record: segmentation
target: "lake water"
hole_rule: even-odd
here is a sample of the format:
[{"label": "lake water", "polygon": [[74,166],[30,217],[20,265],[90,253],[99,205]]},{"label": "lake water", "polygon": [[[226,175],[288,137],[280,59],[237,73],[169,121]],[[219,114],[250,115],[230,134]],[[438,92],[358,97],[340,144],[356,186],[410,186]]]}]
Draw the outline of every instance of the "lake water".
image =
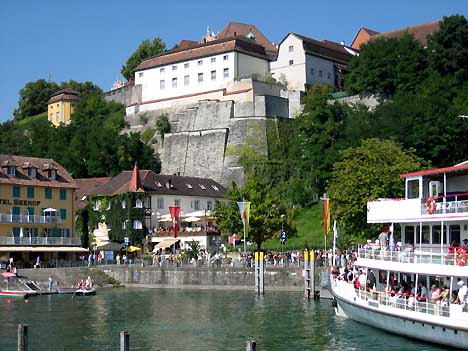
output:
[{"label": "lake water", "polygon": [[216,351],[221,350],[245,350],[246,340],[256,339],[258,351],[311,350],[445,350],[438,347],[386,333],[334,315],[330,300],[308,301],[303,298],[301,293],[268,292],[262,297],[257,297],[253,292],[167,289],[119,289],[101,289],[96,296],[84,297],[75,297],[68,295],[54,295],[31,298],[28,304],[18,299],[9,304],[6,299],[0,299],[0,350],[16,350],[17,324],[22,323],[29,325],[29,351],[72,350],[100,351],[119,350],[119,332],[126,329],[130,334],[130,350],[159,350],[163,351],[190,350]]}]

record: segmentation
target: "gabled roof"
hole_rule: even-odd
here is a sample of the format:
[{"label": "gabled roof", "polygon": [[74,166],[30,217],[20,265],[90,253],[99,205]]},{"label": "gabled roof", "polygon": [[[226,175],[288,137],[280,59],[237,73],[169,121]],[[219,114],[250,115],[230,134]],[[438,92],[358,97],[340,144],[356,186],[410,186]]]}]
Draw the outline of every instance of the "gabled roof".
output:
[{"label": "gabled roof", "polygon": [[[226,189],[216,181],[206,178],[189,177],[183,176],[157,174],[150,170],[139,170],[140,184],[141,191],[152,194],[187,196],[222,198],[226,195]],[[113,195],[131,192],[130,187],[133,171],[123,171],[101,186],[94,190],[94,194]]]},{"label": "gabled roof", "polygon": [[349,47],[347,47],[338,43],[326,40],[324,41],[320,41],[310,38],[304,36],[296,33],[290,33],[287,35],[293,35],[297,37],[302,40],[304,51],[308,54],[315,56],[321,57],[339,63],[346,64],[355,56],[351,54],[350,51],[355,52],[355,50]]},{"label": "gabled roof", "polygon": [[436,32],[440,29],[440,25],[441,19],[436,21],[430,22],[418,25],[403,28],[371,36],[370,40],[374,40],[380,38],[397,38],[401,37],[404,33],[408,33],[414,36],[417,41],[420,42],[423,47],[427,47],[427,42],[428,36]]},{"label": "gabled roof", "polygon": [[266,53],[264,47],[251,40],[241,36],[233,38],[225,38],[186,47],[178,48],[174,49],[147,59],[143,61],[136,67],[135,71],[139,71],[152,68],[205,57],[234,51],[267,60],[270,60]]},{"label": "gabled roof", "polygon": [[86,197],[95,193],[96,189],[105,184],[112,178],[110,177],[99,177],[97,178],[87,178],[75,179],[78,188],[75,194],[75,207],[76,209],[85,207],[87,202]]},{"label": "gabled roof", "polygon": [[275,45],[254,25],[235,22],[229,22],[229,24],[223,29],[221,33],[219,33],[219,38],[226,38],[240,36],[247,36],[248,33],[253,33],[255,37],[255,41],[260,45],[264,47],[266,51],[277,53],[277,49]]},{"label": "gabled roof", "polygon": [[[66,169],[52,159],[10,155],[0,155],[0,184],[22,185],[29,186],[37,186],[61,188],[77,188],[75,181]],[[15,176],[8,176],[7,169],[8,166],[15,166],[16,168]],[[28,177],[28,168],[32,167],[36,169],[36,177],[32,178]],[[57,170],[55,179],[50,179],[47,171],[51,169]],[[26,165],[31,167],[23,167]]]},{"label": "gabled roof", "polygon": [[75,101],[79,100],[79,93],[76,91],[72,89],[68,88],[58,91],[53,94],[52,95],[48,101],[47,104],[54,103],[60,101]]},{"label": "gabled roof", "polygon": [[369,41],[370,37],[381,33],[378,32],[364,27],[361,27],[353,40],[351,44],[351,47],[355,49],[359,49],[361,45]]}]

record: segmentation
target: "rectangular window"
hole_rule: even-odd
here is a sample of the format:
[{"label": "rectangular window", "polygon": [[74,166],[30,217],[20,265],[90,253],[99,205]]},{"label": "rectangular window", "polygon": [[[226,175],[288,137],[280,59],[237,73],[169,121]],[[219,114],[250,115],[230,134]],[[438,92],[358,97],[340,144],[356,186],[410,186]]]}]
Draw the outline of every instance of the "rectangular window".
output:
[{"label": "rectangular window", "polygon": [[194,203],[194,208],[195,210],[199,210],[200,208],[200,202],[199,200],[195,200]]},{"label": "rectangular window", "polygon": [[175,199],[174,202],[174,206],[180,206],[180,199]]},{"label": "rectangular window", "polygon": [[160,209],[164,209],[164,198],[158,198],[157,201],[157,208]]},{"label": "rectangular window", "polygon": [[33,167],[29,167],[28,170],[28,177],[33,178],[37,177],[36,176],[36,169]]},{"label": "rectangular window", "polygon": [[289,52],[293,52],[294,50],[293,46],[292,45],[288,47]]},{"label": "rectangular window", "polygon": [[415,237],[414,227],[412,226],[408,226],[406,227],[405,228],[405,243],[414,245],[415,241],[414,235]]},{"label": "rectangular window", "polygon": [[172,71],[177,71],[177,65],[173,65],[172,67]]},{"label": "rectangular window", "polygon": [[211,71],[211,80],[216,80],[216,70],[212,70],[214,71]]},{"label": "rectangular window", "polygon": [[224,55],[223,58],[224,61],[228,61],[229,59],[229,55]]},{"label": "rectangular window", "polygon": [[198,81],[199,83],[203,82],[203,73],[199,73],[198,76]]},{"label": "rectangular window", "polygon": [[35,192],[35,188],[31,186],[30,185],[27,189],[27,197],[30,198],[34,198]]},{"label": "rectangular window", "polygon": [[160,80],[160,90],[164,90],[165,88],[165,80]]},{"label": "rectangular window", "polygon": [[321,78],[323,75],[323,71],[321,70],[319,70],[319,77]]},{"label": "rectangular window", "polygon": [[207,201],[207,210],[210,210],[211,212],[212,208],[212,201]]},{"label": "rectangular window", "polygon": [[53,113],[50,113],[50,119],[49,119],[52,123],[53,119]]},{"label": "rectangular window", "polygon": [[177,78],[173,78],[172,81],[172,88],[177,88]]},{"label": "rectangular window", "polygon": [[184,65],[184,69],[188,69],[189,67],[189,63],[185,63]]},{"label": "rectangular window", "polygon": [[18,198],[21,196],[20,191],[20,186],[13,186],[13,197]]},{"label": "rectangular window", "polygon": [[[428,225],[423,225],[422,227],[422,231],[421,236],[422,240],[421,243],[429,243],[430,241],[430,229]],[[417,239],[415,241],[418,245],[420,242],[420,226],[419,226],[416,227],[415,239]]]},{"label": "rectangular window", "polygon": [[50,188],[45,188],[45,198],[48,199],[52,199],[52,189]]},{"label": "rectangular window", "polygon": [[122,209],[125,209],[126,207],[126,203],[124,199],[123,201],[122,199],[121,204]]},{"label": "rectangular window", "polygon": [[455,241],[458,243],[460,243],[460,225],[450,225],[449,240],[450,241],[449,244],[453,243]]},{"label": "rectangular window", "polygon": [[224,68],[223,71],[223,76],[224,78],[228,78],[229,76],[229,68]]},{"label": "rectangular window", "polygon": [[330,81],[331,79],[331,74],[329,71],[327,74],[327,77]]},{"label": "rectangular window", "polygon": [[199,66],[203,65],[203,60],[198,60],[197,65],[198,63],[198,67]]},{"label": "rectangular window", "polygon": [[420,183],[419,179],[416,179],[412,180],[408,180],[406,185],[407,191],[407,199],[414,199],[419,198],[419,187]]},{"label": "rectangular window", "polygon": [[312,76],[314,76],[315,73],[314,68],[311,68],[310,71]]},{"label": "rectangular window", "polygon": [[139,220],[134,220],[133,225],[133,229],[142,229],[142,222]]},{"label": "rectangular window", "polygon": [[60,120],[60,113],[58,112],[56,112],[56,122],[59,122]]},{"label": "rectangular window", "polygon": [[15,176],[16,172],[16,167],[14,166],[8,166],[7,169],[7,175],[10,176]]},{"label": "rectangular window", "polygon": [[66,209],[62,209],[64,208],[60,209],[60,215],[62,220],[66,220],[67,214],[67,213]]},{"label": "rectangular window", "polygon": [[144,73],[145,72],[139,72],[139,77],[143,77]]},{"label": "rectangular window", "polygon": [[136,199],[135,204],[135,208],[143,208],[143,203],[141,199]]},{"label": "rectangular window", "polygon": [[211,59],[211,63],[216,63],[216,57],[212,57]]},{"label": "rectangular window", "polygon": [[[441,226],[439,225],[435,225],[433,226],[432,227],[432,244],[440,244],[441,242]],[[446,228],[444,225],[444,235],[446,238]]]},{"label": "rectangular window", "polygon": [[67,198],[67,193],[66,189],[60,189],[60,200],[66,200]]},{"label": "rectangular window", "polygon": [[184,85],[189,85],[189,75],[185,75],[187,76],[184,76]]},{"label": "rectangular window", "polygon": [[165,72],[165,68],[160,68],[160,74],[166,73]]},{"label": "rectangular window", "polygon": [[293,65],[294,64],[294,60],[289,60],[289,65]]}]

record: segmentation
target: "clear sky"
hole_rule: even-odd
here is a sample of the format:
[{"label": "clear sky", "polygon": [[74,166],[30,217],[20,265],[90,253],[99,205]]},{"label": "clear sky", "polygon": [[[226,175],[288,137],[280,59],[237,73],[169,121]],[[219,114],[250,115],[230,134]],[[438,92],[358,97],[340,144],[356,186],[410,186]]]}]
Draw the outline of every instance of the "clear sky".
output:
[{"label": "clear sky", "polygon": [[350,44],[361,26],[381,32],[435,20],[453,14],[461,14],[468,17],[468,0],[402,0],[382,1],[368,0],[354,1],[332,0],[297,0],[293,1],[257,0],[244,1],[180,0],[165,1],[155,0],[85,0],[69,1],[47,0],[1,0],[0,9],[0,122],[11,119],[13,110],[17,107],[18,92],[28,82],[42,79],[50,79],[59,83],[73,79],[79,81],[93,81],[106,92],[120,75],[121,67],[142,40],[160,36],[171,47],[182,39],[199,40],[208,27],[218,33],[230,21],[254,24],[272,41],[277,43],[289,32],[295,32],[318,40],[327,39]]}]

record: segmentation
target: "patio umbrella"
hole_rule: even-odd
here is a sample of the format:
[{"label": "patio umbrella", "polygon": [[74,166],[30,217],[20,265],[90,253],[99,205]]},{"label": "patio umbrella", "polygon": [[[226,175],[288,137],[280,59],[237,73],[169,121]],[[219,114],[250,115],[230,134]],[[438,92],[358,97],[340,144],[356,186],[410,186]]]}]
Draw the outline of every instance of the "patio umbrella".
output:
[{"label": "patio umbrella", "polygon": [[159,220],[159,222],[172,222],[172,220],[169,216],[169,218],[164,218]]},{"label": "patio umbrella", "polygon": [[202,221],[202,219],[198,217],[190,216],[192,217],[188,217],[182,220],[186,221],[184,222],[197,222]]},{"label": "patio umbrella", "polygon": [[128,252],[133,252],[141,250],[141,248],[133,246],[130,246],[128,250]]},{"label": "patio umbrella", "polygon": [[42,211],[44,212],[57,212],[57,210],[53,208],[47,208]]}]

